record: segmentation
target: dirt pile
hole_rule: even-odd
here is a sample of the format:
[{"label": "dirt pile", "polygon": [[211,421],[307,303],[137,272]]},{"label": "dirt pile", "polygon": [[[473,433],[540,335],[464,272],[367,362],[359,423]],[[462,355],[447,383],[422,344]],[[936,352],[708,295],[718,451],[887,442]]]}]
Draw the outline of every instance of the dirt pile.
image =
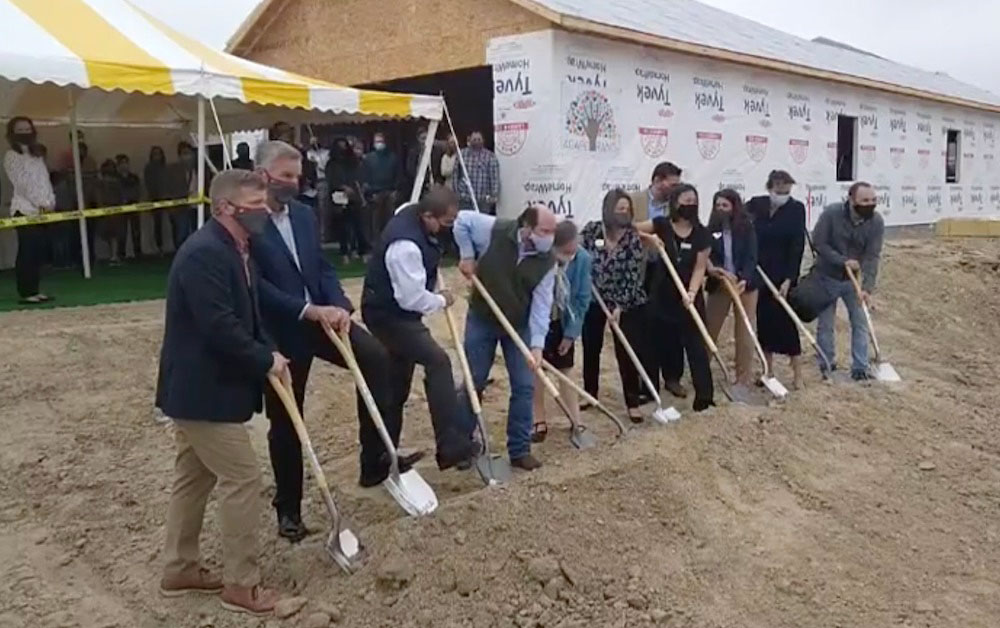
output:
[{"label": "dirt pile", "polygon": [[[668,429],[645,426],[617,444],[611,424],[594,412],[584,417],[603,443],[595,451],[575,452],[560,428],[538,449],[547,467],[504,487],[485,490],[475,476],[420,468],[443,502],[437,514],[421,520],[406,519],[384,493],[356,488],[356,424],[348,375],[323,365],[313,373],[305,415],[317,449],[351,525],[371,550],[362,572],[344,577],[322,552],[325,531],[294,547],[276,538],[271,511],[262,515],[262,568],[269,582],[307,600],[284,619],[254,620],[231,616],[212,599],[162,600],[157,595],[163,516],[171,482],[172,446],[169,429],[154,422],[151,403],[162,316],[162,302],[1,316],[0,441],[0,626],[213,626],[423,626],[439,628],[510,626],[836,627],[917,626],[993,627],[1000,623],[1000,434],[995,427],[1000,371],[1000,242],[890,242],[877,298],[876,322],[887,356],[906,381],[898,387],[823,384],[811,373],[807,387],[784,404],[765,407],[724,406],[696,418],[683,403],[684,420]],[[405,445],[427,447],[432,443],[423,392],[415,385],[405,428]],[[485,408],[494,438],[502,443],[506,389],[498,357],[497,384],[488,391]],[[622,408],[611,351],[605,353],[602,400]],[[213,503],[203,536],[204,554],[217,564],[221,552]],[[309,494],[305,519],[318,532],[326,526],[320,500]],[[268,482],[262,422],[253,427]],[[433,320],[438,339],[449,338],[443,320]],[[838,340],[843,357],[847,333],[842,320]],[[791,375],[783,364],[776,375],[787,383]]]}]

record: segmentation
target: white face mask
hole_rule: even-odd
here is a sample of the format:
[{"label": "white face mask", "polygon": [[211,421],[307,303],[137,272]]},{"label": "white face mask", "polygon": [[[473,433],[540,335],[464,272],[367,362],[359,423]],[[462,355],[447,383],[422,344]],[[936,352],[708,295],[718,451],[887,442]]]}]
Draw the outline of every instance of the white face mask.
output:
[{"label": "white face mask", "polygon": [[787,203],[791,197],[788,193],[783,195],[774,193],[770,193],[770,197],[772,206],[776,207],[780,207]]},{"label": "white face mask", "polygon": [[529,237],[534,245],[535,249],[538,253],[548,253],[552,249],[554,241],[554,235],[546,236],[540,236],[532,232]]}]

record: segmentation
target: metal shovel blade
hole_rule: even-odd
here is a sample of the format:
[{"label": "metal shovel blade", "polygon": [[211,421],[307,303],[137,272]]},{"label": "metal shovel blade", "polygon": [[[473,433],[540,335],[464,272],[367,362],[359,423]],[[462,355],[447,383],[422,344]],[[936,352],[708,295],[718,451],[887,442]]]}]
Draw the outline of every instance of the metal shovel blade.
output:
[{"label": "metal shovel blade", "polygon": [[362,554],[364,549],[356,535],[348,529],[342,529],[339,534],[332,531],[327,539],[326,550],[333,560],[348,574],[354,573],[360,566]]},{"label": "metal shovel blade", "polygon": [[438,500],[433,490],[414,468],[403,474],[390,475],[383,483],[388,492],[399,505],[410,515],[416,517],[429,515],[438,508]]},{"label": "metal shovel blade", "polygon": [[666,408],[659,407],[653,412],[652,417],[656,422],[662,425],[666,425],[680,420],[681,416],[679,413],[673,406]]},{"label": "metal shovel blade", "polygon": [[511,479],[513,475],[512,469],[509,462],[501,456],[497,455],[492,455],[484,453],[477,457],[474,463],[477,471],[485,483],[490,486],[508,483]]},{"label": "metal shovel blade", "polygon": [[776,378],[772,376],[761,376],[761,382],[767,391],[778,400],[784,400],[787,398],[789,390]]},{"label": "metal shovel blade", "polygon": [[884,382],[900,382],[902,381],[900,376],[893,366],[887,362],[880,362],[875,365],[874,372],[876,380]]},{"label": "metal shovel blade", "polygon": [[590,432],[585,426],[579,425],[570,428],[570,441],[577,449],[589,449],[595,447],[598,443],[597,439]]}]

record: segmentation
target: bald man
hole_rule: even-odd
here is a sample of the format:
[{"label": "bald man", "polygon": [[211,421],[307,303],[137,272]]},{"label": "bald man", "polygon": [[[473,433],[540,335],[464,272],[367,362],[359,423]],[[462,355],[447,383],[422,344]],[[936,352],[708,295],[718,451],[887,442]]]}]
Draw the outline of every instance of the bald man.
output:
[{"label": "bald man", "polygon": [[507,431],[507,449],[513,466],[530,471],[541,467],[541,462],[531,454],[531,434],[533,419],[534,372],[540,364],[551,317],[555,280],[555,258],[552,251],[557,220],[554,214],[542,205],[528,208],[517,220],[506,220],[473,211],[460,211],[454,226],[454,236],[460,252],[460,271],[467,277],[477,276],[531,350],[533,358],[530,364],[495,318],[490,308],[478,293],[472,294],[467,318],[464,344],[477,391],[483,391],[494,360],[497,343],[501,346],[510,381],[510,397]]}]

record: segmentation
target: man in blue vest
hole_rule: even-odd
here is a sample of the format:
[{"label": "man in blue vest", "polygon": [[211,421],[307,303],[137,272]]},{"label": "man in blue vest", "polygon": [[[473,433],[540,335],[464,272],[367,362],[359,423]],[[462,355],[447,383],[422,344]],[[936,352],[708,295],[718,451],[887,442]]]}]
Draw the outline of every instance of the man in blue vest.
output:
[{"label": "man in blue vest", "polygon": [[466,462],[479,453],[479,446],[470,437],[470,428],[458,425],[461,420],[451,363],[447,353],[439,346],[421,318],[443,310],[454,302],[454,297],[446,291],[435,292],[441,251],[437,235],[453,225],[458,209],[458,197],[452,190],[442,187],[431,190],[420,202],[404,205],[387,224],[380,242],[369,263],[362,296],[362,314],[364,322],[389,353],[393,413],[400,413],[409,396],[415,364],[424,367],[424,384],[437,446],[437,462],[440,469],[445,470]]},{"label": "man in blue vest", "polygon": [[[394,444],[398,444],[403,417],[390,405],[389,357],[384,347],[362,327],[351,324],[352,304],[345,294],[334,269],[323,255],[315,214],[311,208],[295,201],[302,169],[300,151],[286,142],[269,141],[258,147],[256,163],[268,184],[268,206],[270,217],[262,233],[251,240],[251,253],[261,274],[260,303],[265,328],[275,340],[280,351],[289,358],[294,396],[301,411],[313,357],[318,357],[337,366],[346,367],[345,362],[323,330],[324,323],[338,332],[347,332],[362,373],[371,391]],[[282,403],[273,390],[266,388],[265,393],[266,410],[272,425],[268,437],[270,455],[276,483],[276,493],[273,504],[277,512],[280,535],[296,543],[309,533],[301,519],[303,476],[301,444]],[[385,480],[389,471],[388,455],[362,399],[358,394],[357,409],[360,426],[360,484],[365,487],[376,486]],[[400,472],[408,470],[423,454],[399,457]]]},{"label": "man in blue vest", "polygon": [[531,455],[531,436],[533,421],[534,372],[540,366],[551,317],[555,280],[555,260],[552,251],[557,220],[553,212],[540,205],[529,208],[516,220],[507,220],[474,211],[460,211],[453,232],[462,257],[458,268],[466,277],[477,276],[533,353],[531,363],[524,357],[496,319],[488,305],[477,292],[472,295],[467,318],[464,343],[477,392],[484,389],[499,343],[503,351],[511,388],[507,433],[507,447],[512,466],[531,471],[541,467],[541,462]]}]

